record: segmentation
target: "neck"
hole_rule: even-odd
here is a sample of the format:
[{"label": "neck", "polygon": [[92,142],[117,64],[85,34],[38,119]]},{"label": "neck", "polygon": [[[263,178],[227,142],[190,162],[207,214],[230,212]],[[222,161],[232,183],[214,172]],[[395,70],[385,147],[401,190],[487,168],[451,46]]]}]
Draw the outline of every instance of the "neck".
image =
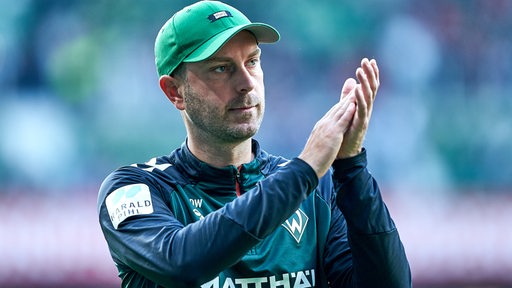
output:
[{"label": "neck", "polygon": [[252,148],[252,143],[251,138],[243,141],[244,142],[230,143],[222,142],[222,143],[211,141],[206,142],[194,140],[191,136],[187,140],[187,146],[195,157],[204,162],[212,166],[220,168],[231,165],[238,167],[243,164],[252,161],[253,157]]}]

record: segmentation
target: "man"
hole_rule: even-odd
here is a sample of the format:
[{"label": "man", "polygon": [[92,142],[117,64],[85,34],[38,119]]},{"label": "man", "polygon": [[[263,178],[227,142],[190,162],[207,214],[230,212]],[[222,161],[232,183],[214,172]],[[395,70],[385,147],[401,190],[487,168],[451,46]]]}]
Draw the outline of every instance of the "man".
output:
[{"label": "man", "polygon": [[379,72],[375,60],[364,59],[356,72],[357,79],[348,79],[343,86],[340,99],[315,126],[301,154],[296,158],[289,160],[266,153],[253,138],[261,123],[265,105],[263,75],[260,64],[260,43],[270,43],[279,40],[279,33],[269,25],[251,22],[238,10],[220,2],[204,1],[189,6],[178,12],[162,27],[155,44],[156,62],[161,90],[181,113],[187,132],[186,141],[169,155],[151,159],[148,163],[119,168],[107,177],[100,188],[98,203],[100,223],[124,287],[409,287],[411,283],[410,269],[397,230],[381,198],[377,184],[366,168],[366,154],[362,144],[370,118],[373,103],[379,84]]}]

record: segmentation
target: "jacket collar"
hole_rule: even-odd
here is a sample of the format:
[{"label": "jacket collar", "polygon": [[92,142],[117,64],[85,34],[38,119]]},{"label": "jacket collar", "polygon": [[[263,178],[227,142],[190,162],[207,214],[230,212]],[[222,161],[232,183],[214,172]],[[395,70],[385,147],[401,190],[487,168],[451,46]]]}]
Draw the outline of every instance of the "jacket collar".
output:
[{"label": "jacket collar", "polygon": [[242,191],[249,189],[264,177],[268,172],[269,155],[265,151],[261,150],[258,142],[252,139],[252,151],[255,156],[251,162],[243,164],[238,168],[232,165],[220,168],[214,167],[200,160],[193,155],[187,146],[186,141],[170,155],[170,159],[173,164],[181,173],[186,178],[194,185],[199,185],[203,189],[211,190],[217,192],[234,192],[237,180],[239,183]]}]

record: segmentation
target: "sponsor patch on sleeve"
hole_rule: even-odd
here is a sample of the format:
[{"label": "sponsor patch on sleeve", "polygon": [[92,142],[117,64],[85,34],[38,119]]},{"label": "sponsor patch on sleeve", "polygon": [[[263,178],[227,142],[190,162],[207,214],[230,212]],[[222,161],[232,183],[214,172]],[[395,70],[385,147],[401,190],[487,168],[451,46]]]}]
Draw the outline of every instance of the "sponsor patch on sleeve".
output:
[{"label": "sponsor patch on sleeve", "polygon": [[117,189],[108,195],[105,201],[108,212],[114,228],[117,229],[120,223],[132,216],[141,215],[145,215],[153,213],[153,208],[150,191],[148,186],[144,184],[131,184]]}]

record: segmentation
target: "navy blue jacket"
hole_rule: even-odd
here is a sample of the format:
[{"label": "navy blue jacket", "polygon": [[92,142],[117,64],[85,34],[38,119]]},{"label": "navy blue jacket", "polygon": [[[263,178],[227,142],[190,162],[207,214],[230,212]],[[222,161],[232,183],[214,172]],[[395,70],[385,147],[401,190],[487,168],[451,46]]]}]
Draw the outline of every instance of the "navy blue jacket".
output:
[{"label": "navy blue jacket", "polygon": [[215,168],[199,160],[191,154],[185,143],[169,155],[155,158],[144,164],[136,164],[119,168],[106,178],[99,191],[98,206],[100,224],[124,287],[376,287],[411,287],[410,268],[396,228],[381,197],[377,183],[366,169],[366,151],[352,158],[335,161],[330,171],[319,180],[311,167],[299,158],[289,160],[267,154],[253,139],[254,160],[239,167]]}]

